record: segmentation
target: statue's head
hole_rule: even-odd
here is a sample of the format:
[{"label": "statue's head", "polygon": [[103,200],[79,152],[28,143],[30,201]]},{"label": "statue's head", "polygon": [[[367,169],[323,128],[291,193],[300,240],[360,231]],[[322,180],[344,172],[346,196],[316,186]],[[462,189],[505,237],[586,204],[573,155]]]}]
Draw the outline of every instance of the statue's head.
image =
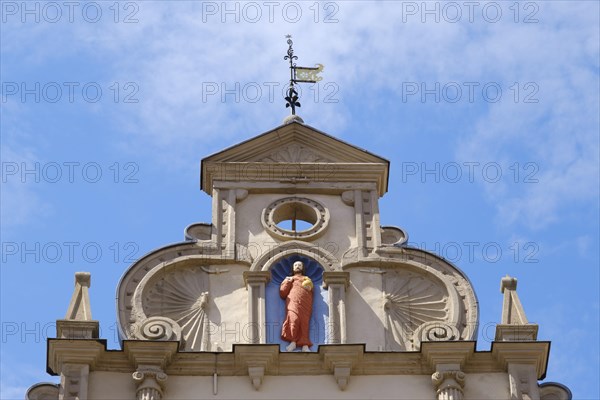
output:
[{"label": "statue's head", "polygon": [[298,261],[294,262],[292,267],[292,271],[294,275],[300,273],[300,274],[304,274],[305,273],[304,269],[304,265],[302,261]]}]

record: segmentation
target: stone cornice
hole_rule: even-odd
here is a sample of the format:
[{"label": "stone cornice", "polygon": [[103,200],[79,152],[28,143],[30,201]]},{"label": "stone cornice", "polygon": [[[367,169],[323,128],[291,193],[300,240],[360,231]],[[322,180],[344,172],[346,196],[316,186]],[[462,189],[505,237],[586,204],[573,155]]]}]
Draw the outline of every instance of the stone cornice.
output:
[{"label": "stone cornice", "polygon": [[233,352],[178,352],[178,342],[129,340],[123,342],[124,350],[107,350],[105,340],[82,340],[48,339],[48,373],[56,375],[64,363],[89,364],[91,371],[109,371],[130,373],[140,365],[158,365],[169,375],[184,375],[207,376],[217,373],[221,376],[249,375],[248,367],[264,367],[263,375],[328,375],[334,373],[336,368],[349,368],[350,375],[416,375],[431,374],[437,365],[458,364],[465,373],[483,373],[506,372],[509,364],[526,364],[535,365],[539,380],[545,376],[550,342],[493,342],[491,351],[475,351],[476,343],[472,341],[423,342],[421,352],[365,352],[363,344],[322,345],[317,352],[280,352],[278,345],[267,344],[253,345],[234,345]]},{"label": "stone cornice", "polygon": [[341,193],[351,187],[356,189],[356,184],[365,183],[375,184],[380,197],[384,195],[386,190],[388,169],[387,164],[371,163],[321,163],[317,162],[288,164],[284,163],[277,163],[255,162],[250,163],[230,162],[224,163],[208,162],[203,166],[206,172],[205,181],[206,188],[218,187],[223,188],[227,187],[226,182],[235,182],[235,188],[240,188],[250,191],[263,188],[270,189],[291,185],[300,188],[310,188],[314,194],[314,189],[329,189],[328,192]]},{"label": "stone cornice", "polygon": [[[368,170],[372,164],[380,170],[377,179],[380,196],[387,192],[389,161],[365,150],[344,142],[336,138],[309,126],[296,122],[281,126],[214,154],[204,158],[201,164],[201,189],[211,196],[213,180],[264,180],[264,172],[256,176],[252,175],[246,176],[251,171],[240,170],[243,175],[230,172],[235,170],[234,166],[263,165],[273,172],[268,174],[274,181],[278,181],[282,178],[299,178],[310,177],[314,180],[315,166],[325,166],[329,172],[332,166],[336,167],[336,173],[331,178],[341,182],[337,166],[354,166],[358,173]],[[303,166],[301,173],[290,176],[290,166]],[[292,147],[296,148],[296,154],[289,153]],[[226,179],[218,179],[223,175]]]},{"label": "stone cornice", "polygon": [[544,341],[521,341],[517,342],[493,342],[491,352],[503,369],[506,370],[509,364],[531,365],[535,366],[538,379],[544,379],[546,373],[550,346],[550,342]]},{"label": "stone cornice", "polygon": [[64,364],[86,364],[90,366],[90,370],[95,370],[98,359],[106,353],[106,340],[82,339],[48,339],[47,362],[47,373],[54,375],[59,374],[62,369]]}]

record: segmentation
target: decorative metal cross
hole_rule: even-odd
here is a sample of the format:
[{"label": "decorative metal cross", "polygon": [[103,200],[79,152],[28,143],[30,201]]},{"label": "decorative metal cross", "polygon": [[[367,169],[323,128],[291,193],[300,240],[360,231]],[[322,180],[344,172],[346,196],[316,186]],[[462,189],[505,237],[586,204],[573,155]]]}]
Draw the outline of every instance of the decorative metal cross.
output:
[{"label": "decorative metal cross", "polygon": [[288,34],[286,37],[288,46],[289,45],[286,56],[284,56],[284,60],[289,60],[290,66],[290,81],[288,90],[285,98],[286,102],[286,108],[290,107],[292,115],[296,115],[295,108],[302,106],[298,100],[298,93],[295,89],[294,85],[298,83],[315,83],[321,81],[323,78],[317,75],[323,70],[324,66],[321,64],[316,64],[316,67],[298,67],[294,61],[298,59],[298,57],[294,55],[292,36]]}]

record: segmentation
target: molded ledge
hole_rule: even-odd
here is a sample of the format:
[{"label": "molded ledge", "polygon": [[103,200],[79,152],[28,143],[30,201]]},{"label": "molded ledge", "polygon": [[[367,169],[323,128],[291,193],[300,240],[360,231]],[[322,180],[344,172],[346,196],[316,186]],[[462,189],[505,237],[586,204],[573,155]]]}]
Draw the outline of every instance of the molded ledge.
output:
[{"label": "molded ledge", "polygon": [[499,324],[496,326],[495,341],[536,341],[539,327],[537,324],[528,324],[524,325],[510,324]]}]

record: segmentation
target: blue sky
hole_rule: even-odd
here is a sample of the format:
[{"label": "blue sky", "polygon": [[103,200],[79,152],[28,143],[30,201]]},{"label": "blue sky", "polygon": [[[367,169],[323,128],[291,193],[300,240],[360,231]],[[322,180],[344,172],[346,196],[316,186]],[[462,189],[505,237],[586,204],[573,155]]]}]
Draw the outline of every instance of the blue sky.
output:
[{"label": "blue sky", "polygon": [[167,2],[1,2],[2,263],[1,272],[1,399],[20,398],[31,384],[56,379],[45,374],[45,338],[55,336],[54,322],[65,315],[76,271],[92,272],[91,310],[111,348],[117,348],[114,295],[119,278],[133,261],[159,246],[183,240],[183,229],[193,222],[210,222],[210,198],[199,190],[199,161],[203,157],[279,125],[287,113],[282,96],[288,72],[284,34],[293,34],[299,65],[324,64],[323,81],[316,86],[304,85],[299,113],[309,125],[391,160],[390,190],[380,201],[382,224],[404,227],[413,245],[438,252],[460,267],[471,278],[481,306],[478,348],[486,351],[501,313],[500,278],[508,273],[519,278],[518,292],[529,320],[540,324],[539,339],[552,341],[547,380],[569,385],[576,399],[597,399],[599,367],[599,3],[594,1],[504,2]]}]

